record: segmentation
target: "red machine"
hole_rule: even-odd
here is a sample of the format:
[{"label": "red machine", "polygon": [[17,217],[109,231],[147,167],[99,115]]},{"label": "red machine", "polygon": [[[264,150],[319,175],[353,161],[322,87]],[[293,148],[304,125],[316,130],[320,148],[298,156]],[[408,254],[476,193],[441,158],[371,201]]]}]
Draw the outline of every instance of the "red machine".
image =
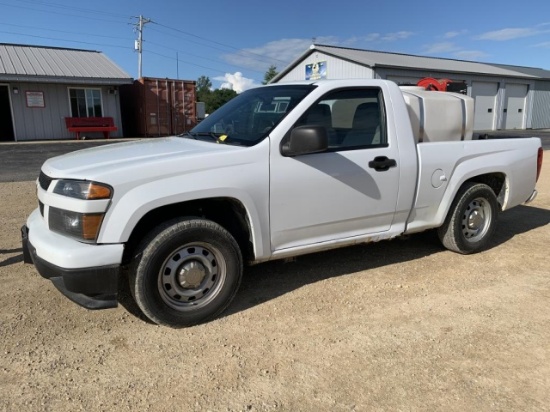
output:
[{"label": "red machine", "polygon": [[467,94],[467,85],[465,81],[455,81],[448,79],[436,79],[427,77],[422,79],[417,82],[417,86],[423,87],[427,90],[440,91],[456,92],[464,94]]}]

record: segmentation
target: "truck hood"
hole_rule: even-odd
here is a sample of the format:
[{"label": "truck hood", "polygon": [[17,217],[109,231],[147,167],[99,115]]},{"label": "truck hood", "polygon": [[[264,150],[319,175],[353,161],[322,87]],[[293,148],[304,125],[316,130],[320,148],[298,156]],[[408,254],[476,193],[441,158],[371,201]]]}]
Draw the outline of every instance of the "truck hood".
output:
[{"label": "truck hood", "polygon": [[97,179],[104,175],[111,175],[124,171],[129,172],[159,163],[168,164],[175,159],[179,162],[185,159],[216,155],[222,155],[229,152],[243,150],[241,147],[176,137],[148,139],[130,142],[113,144],[81,150],[48,159],[42,167],[42,171],[47,175],[54,178]]}]

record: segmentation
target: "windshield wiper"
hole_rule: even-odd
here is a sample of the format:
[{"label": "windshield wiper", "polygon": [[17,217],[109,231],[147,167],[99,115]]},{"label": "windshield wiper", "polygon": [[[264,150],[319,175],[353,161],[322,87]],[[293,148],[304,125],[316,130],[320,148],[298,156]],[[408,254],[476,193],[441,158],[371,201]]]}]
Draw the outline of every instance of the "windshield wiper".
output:
[{"label": "windshield wiper", "polygon": [[186,132],[181,135],[182,136],[186,135],[190,136],[196,140],[200,137],[208,137],[215,141],[216,143],[220,143],[225,141],[226,140],[228,136],[227,135],[222,133],[206,132]]}]

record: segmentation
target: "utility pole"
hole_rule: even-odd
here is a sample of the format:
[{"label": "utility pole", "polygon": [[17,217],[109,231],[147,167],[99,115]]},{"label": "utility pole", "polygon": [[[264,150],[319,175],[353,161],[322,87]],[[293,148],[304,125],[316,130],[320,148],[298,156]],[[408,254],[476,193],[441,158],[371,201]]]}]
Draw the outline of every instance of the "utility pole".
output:
[{"label": "utility pole", "polygon": [[142,48],[143,40],[143,28],[145,24],[152,22],[152,19],[144,18],[141,14],[139,17],[134,17],[138,19],[138,21],[136,24],[136,28],[138,32],[138,39],[135,43],[135,48],[138,52],[138,78],[142,78],[142,56],[143,46]]}]

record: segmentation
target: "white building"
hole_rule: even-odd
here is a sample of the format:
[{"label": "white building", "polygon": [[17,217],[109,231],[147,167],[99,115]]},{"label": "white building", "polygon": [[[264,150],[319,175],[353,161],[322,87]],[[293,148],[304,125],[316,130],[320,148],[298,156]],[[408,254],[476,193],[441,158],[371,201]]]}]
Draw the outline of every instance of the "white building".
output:
[{"label": "white building", "polygon": [[522,129],[535,129],[550,128],[550,71],[535,68],[447,59],[320,45],[312,45],[309,49],[276,76],[271,83],[322,78],[332,79],[353,78],[367,78],[392,80],[399,84],[416,84],[421,78],[449,79],[455,81],[464,81],[467,86],[467,94],[475,98],[475,130]]}]

